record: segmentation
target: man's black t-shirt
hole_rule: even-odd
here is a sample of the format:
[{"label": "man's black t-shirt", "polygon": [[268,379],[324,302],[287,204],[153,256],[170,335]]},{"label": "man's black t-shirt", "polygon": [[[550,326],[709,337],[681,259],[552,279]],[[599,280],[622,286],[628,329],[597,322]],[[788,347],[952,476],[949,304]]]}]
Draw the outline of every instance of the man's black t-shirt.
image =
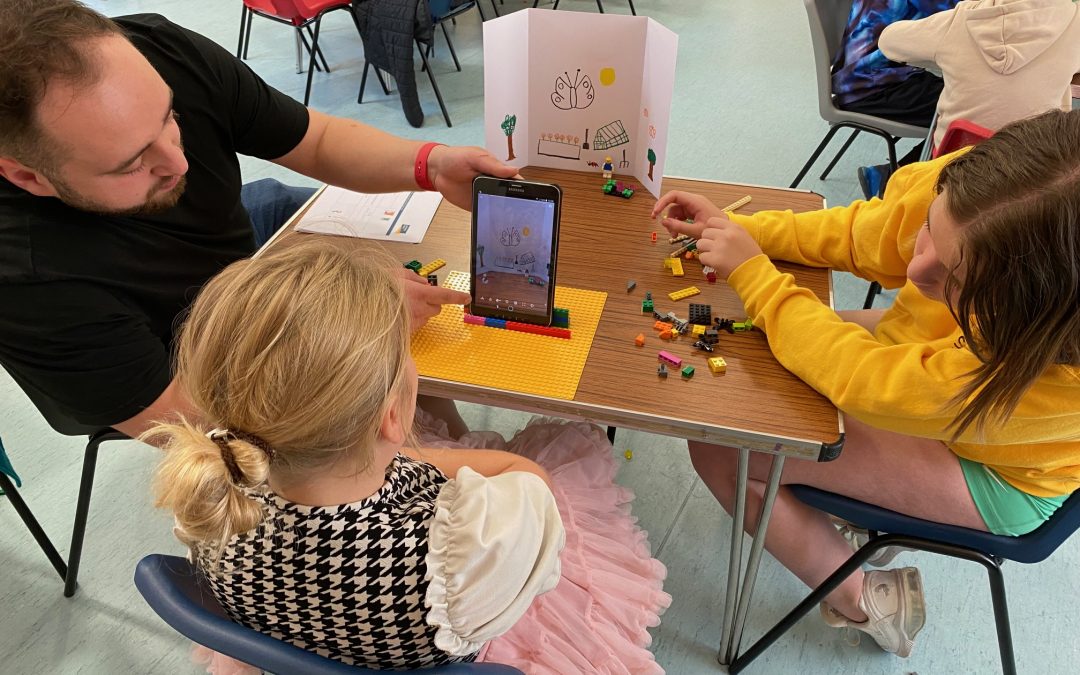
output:
[{"label": "man's black t-shirt", "polygon": [[240,202],[241,175],[236,152],[271,160],[286,154],[298,145],[309,125],[305,107],[268,86],[242,63],[213,42],[155,15],[135,15],[116,19],[138,50],[146,57],[174,92],[174,105],[189,166],[186,190],[175,207],[155,216],[102,216],[73,209],[55,199],[36,197],[0,178],[0,361],[54,427],[69,433],[119,423],[139,413],[162,393],[171,379],[171,343],[178,320],[203,284],[226,265],[254,252],[254,238],[249,216]]}]

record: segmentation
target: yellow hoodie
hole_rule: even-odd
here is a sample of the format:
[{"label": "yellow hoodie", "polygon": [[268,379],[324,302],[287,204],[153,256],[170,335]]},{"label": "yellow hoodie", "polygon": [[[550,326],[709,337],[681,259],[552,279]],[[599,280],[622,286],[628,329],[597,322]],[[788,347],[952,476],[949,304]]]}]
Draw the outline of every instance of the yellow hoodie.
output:
[{"label": "yellow hoodie", "polygon": [[[766,211],[749,216],[731,215],[732,220],[749,231],[765,252],[740,265],[729,277],[728,284],[739,294],[754,324],[766,333],[771,349],[779,362],[831,400],[840,410],[875,427],[927,438],[949,440],[948,426],[960,408],[948,404],[979,361],[963,343],[961,331],[944,304],[924,297],[906,278],[906,267],[913,255],[915,239],[935,195],[934,186],[941,168],[959,153],[899,169],[889,181],[884,198],[799,215],[788,211]],[[959,456],[989,465],[1011,484],[1032,495],[1047,497],[1069,494],[1080,485],[1080,367],[1054,365],[1033,384],[1005,425],[988,428],[980,438],[972,426],[950,448]],[[891,288],[901,287],[893,306],[885,313],[874,334],[839,317],[808,290],[797,286],[792,275],[779,273],[769,258],[844,270]]]}]

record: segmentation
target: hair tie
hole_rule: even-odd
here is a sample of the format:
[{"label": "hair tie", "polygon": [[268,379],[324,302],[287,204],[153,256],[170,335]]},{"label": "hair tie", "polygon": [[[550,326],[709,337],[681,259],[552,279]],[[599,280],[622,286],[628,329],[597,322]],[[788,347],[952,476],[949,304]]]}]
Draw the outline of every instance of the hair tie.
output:
[{"label": "hair tie", "polygon": [[244,475],[236,461],[235,456],[229,444],[233,440],[242,440],[260,449],[266,456],[269,462],[273,460],[275,453],[272,447],[265,441],[257,436],[245,432],[216,428],[205,435],[219,447],[223,461],[233,483],[239,487],[244,481]]}]

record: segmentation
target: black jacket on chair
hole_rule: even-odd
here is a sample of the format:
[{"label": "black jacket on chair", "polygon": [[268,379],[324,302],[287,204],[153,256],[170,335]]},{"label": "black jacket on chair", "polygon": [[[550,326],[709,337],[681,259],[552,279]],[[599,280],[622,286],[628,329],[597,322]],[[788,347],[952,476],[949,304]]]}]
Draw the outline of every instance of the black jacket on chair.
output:
[{"label": "black jacket on chair", "polygon": [[426,0],[365,0],[354,3],[359,29],[364,46],[365,58],[370,64],[391,74],[396,82],[405,116],[412,126],[419,127],[423,124],[424,117],[417,92],[414,65],[414,39],[426,44],[434,40],[434,26],[428,5]]}]

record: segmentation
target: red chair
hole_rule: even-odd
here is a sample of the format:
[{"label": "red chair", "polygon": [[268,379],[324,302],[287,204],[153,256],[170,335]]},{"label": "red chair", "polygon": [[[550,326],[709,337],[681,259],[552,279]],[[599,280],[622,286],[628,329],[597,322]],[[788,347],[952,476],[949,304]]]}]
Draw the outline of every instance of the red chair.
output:
[{"label": "red chair", "polygon": [[[329,68],[318,44],[321,21],[325,14],[339,9],[348,11],[355,24],[356,20],[350,0],[243,0],[243,4],[237,58],[246,59],[250,41],[251,19],[256,15],[281,23],[295,27],[298,41],[303,44],[310,56],[307,74],[307,79],[303,103],[308,106],[313,75],[316,69],[329,72]],[[321,69],[316,57],[323,63]],[[311,44],[308,43],[307,37],[311,37]],[[314,31],[310,28],[314,23]]]},{"label": "red chair", "polygon": [[947,129],[939,146],[934,149],[931,157],[936,158],[964,147],[975,145],[993,135],[994,131],[963,119],[957,119],[952,122]]}]

